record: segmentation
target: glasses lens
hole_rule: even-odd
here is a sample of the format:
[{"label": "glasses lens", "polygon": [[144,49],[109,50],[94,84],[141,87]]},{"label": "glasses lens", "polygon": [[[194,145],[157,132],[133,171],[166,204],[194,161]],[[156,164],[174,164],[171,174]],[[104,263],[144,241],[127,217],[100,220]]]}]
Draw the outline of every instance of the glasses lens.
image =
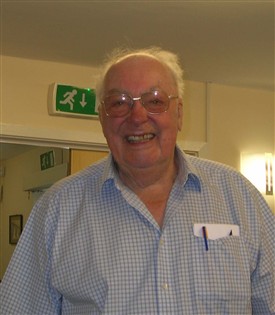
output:
[{"label": "glasses lens", "polygon": [[107,96],[104,101],[105,110],[108,115],[114,117],[120,117],[125,115],[129,112],[131,104],[131,100],[130,97],[124,94],[110,94],[112,95]]},{"label": "glasses lens", "polygon": [[151,91],[153,92],[149,92],[142,95],[141,98],[143,105],[149,113],[160,113],[164,112],[168,109],[169,103],[169,98],[165,92],[161,91]]}]

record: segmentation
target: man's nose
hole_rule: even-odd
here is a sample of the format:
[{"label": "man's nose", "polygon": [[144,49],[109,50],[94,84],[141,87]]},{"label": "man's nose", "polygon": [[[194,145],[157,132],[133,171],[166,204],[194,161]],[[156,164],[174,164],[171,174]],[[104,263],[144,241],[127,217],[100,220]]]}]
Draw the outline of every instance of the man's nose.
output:
[{"label": "man's nose", "polygon": [[144,121],[147,120],[148,116],[148,112],[147,111],[143,105],[140,97],[136,98],[133,98],[133,103],[130,114],[130,117],[132,121],[139,123]]}]

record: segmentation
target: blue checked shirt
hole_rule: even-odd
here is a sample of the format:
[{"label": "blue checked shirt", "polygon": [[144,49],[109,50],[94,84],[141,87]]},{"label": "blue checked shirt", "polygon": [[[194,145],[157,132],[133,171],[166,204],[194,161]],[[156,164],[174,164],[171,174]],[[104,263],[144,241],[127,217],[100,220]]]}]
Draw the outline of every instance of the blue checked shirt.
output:
[{"label": "blue checked shirt", "polygon": [[[58,183],[48,190],[34,207],[1,285],[1,314],[25,315],[30,314],[60,314],[65,315],[90,314],[149,315],[153,314],[216,315],[275,314],[274,297],[274,217],[262,197],[247,180],[229,167],[182,154],[177,148],[180,168],[167,205],[163,227],[159,227],[141,200],[120,181],[114,168],[111,155],[106,159]],[[193,225],[197,222],[239,225],[240,236],[228,236],[214,240],[208,239],[208,252],[202,237],[194,236]]]}]

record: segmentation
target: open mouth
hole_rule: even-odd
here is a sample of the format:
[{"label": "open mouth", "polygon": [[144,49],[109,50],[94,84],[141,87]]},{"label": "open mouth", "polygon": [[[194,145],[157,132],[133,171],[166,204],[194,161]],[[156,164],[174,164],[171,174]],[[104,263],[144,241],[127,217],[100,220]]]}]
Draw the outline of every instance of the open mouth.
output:
[{"label": "open mouth", "polygon": [[145,142],[149,141],[155,137],[155,135],[150,133],[151,134],[135,135],[129,136],[126,138],[129,143],[136,143]]}]

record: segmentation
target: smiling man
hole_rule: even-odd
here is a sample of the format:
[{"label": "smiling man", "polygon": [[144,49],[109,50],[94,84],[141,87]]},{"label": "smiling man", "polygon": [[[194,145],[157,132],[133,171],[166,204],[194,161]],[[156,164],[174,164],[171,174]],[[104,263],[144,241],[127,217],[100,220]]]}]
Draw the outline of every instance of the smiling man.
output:
[{"label": "smiling man", "polygon": [[97,90],[101,126],[111,152],[107,158],[56,184],[43,195],[34,208],[1,285],[0,314],[73,314],[162,315],[275,314],[274,297],[274,217],[261,195],[246,179],[233,169],[217,163],[185,155],[176,145],[177,134],[182,124],[183,73],[176,55],[157,47],[134,51],[117,51],[103,67]]},{"label": "smiling man", "polygon": [[182,120],[182,102],[176,80],[168,66],[149,56],[145,53],[127,57],[114,64],[106,73],[103,90],[104,96],[100,108],[100,119],[105,136],[117,166],[119,176],[123,183],[139,196],[160,226],[162,225],[166,204],[177,173],[177,165],[175,155],[175,149],[177,134],[181,128]]}]

